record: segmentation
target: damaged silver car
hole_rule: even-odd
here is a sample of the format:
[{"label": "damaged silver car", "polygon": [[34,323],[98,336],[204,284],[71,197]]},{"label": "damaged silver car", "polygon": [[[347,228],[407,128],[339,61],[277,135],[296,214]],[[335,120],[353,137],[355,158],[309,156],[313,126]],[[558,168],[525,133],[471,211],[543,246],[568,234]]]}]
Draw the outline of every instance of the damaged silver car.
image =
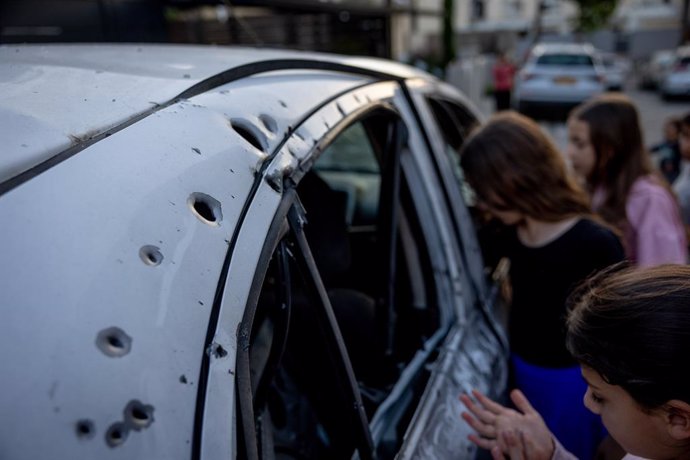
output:
[{"label": "damaged silver car", "polygon": [[463,190],[456,152],[479,115],[457,91],[424,72],[389,61],[300,52],[196,46],[78,45],[0,46],[0,255],[0,358],[4,371],[0,383],[0,459],[217,459],[474,458],[475,450],[466,439],[469,429],[460,419],[459,393],[474,387],[495,397],[505,389],[506,349]]}]

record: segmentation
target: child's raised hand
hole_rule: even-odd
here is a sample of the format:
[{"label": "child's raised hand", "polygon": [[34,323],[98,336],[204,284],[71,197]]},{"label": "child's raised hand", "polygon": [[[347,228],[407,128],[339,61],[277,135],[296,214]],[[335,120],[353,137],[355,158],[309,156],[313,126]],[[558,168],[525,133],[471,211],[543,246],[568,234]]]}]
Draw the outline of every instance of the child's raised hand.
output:
[{"label": "child's raised hand", "polygon": [[468,438],[480,447],[491,451],[494,460],[503,460],[506,453],[511,459],[550,460],[555,448],[553,437],[540,415],[531,405],[522,392],[515,390],[510,395],[512,400],[519,411],[502,406],[477,391],[471,392],[479,404],[475,403],[468,395],[461,395],[460,399],[469,412],[463,412],[462,417],[479,435],[472,434]]}]

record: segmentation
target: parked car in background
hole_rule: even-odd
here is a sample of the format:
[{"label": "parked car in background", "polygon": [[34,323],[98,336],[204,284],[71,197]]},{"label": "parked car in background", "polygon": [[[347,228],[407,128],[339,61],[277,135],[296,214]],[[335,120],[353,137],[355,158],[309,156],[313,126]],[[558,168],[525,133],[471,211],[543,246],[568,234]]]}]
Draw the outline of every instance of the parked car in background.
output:
[{"label": "parked car in background", "polygon": [[605,90],[605,76],[600,57],[592,46],[588,44],[545,43],[536,45],[530,53],[524,65],[518,73],[515,80],[514,97],[514,104],[518,111],[535,116],[539,116],[550,109],[566,110]]},{"label": "parked car in background", "polygon": [[676,51],[672,63],[661,81],[659,89],[662,97],[668,99],[675,97],[690,96],[690,47],[681,47]]},{"label": "parked car in background", "polygon": [[673,64],[675,54],[673,50],[659,50],[652,53],[648,60],[644,61],[639,65],[638,74],[638,86],[643,89],[657,89],[662,81],[666,73]]},{"label": "parked car in background", "polygon": [[474,387],[495,397],[503,392],[506,379],[506,350],[504,334],[494,318],[492,298],[466,203],[456,153],[479,115],[454,88],[417,69],[382,60],[274,50],[192,46],[38,45],[0,47],[0,222],[0,304],[4,310],[0,330],[0,421],[0,457],[10,459],[229,459],[472,458],[475,451],[467,436],[471,429],[460,420],[458,394]]},{"label": "parked car in background", "polygon": [[606,90],[617,91],[623,90],[630,70],[630,63],[624,58],[614,53],[599,51],[602,64],[603,74]]}]

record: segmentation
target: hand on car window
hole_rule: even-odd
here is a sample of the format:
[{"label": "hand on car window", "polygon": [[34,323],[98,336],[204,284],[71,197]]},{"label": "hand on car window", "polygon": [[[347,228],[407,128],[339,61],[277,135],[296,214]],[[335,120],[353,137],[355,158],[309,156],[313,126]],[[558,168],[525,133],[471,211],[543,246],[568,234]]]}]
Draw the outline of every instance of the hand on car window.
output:
[{"label": "hand on car window", "polygon": [[552,435],[538,412],[534,409],[521,391],[513,390],[510,395],[513,402],[518,410],[510,409],[499,404],[477,391],[472,393],[478,404],[465,394],[460,396],[461,401],[470,412],[462,412],[462,417],[477,433],[469,436],[470,440],[480,447],[491,451],[494,460],[504,460],[507,454],[511,460],[529,459],[534,460],[551,460],[555,447]]}]

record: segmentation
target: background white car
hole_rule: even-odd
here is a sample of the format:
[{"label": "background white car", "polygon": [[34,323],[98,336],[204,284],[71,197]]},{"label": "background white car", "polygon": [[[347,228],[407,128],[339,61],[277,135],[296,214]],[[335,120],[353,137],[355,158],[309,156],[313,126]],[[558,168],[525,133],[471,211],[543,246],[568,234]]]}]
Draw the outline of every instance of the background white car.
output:
[{"label": "background white car", "polygon": [[690,47],[682,47],[677,50],[671,64],[663,77],[659,86],[660,93],[663,98],[668,99],[675,97],[690,97]]},{"label": "background white car", "polygon": [[630,64],[627,59],[614,53],[599,51],[599,53],[601,60],[605,85],[607,90],[616,91],[620,91],[624,89],[630,70]]},{"label": "background white car", "polygon": [[0,328],[0,421],[0,457],[10,459],[204,459],[471,458],[475,451],[467,439],[470,428],[461,421],[458,394],[475,387],[497,397],[504,389],[506,374],[505,337],[496,321],[473,226],[463,199],[456,152],[478,115],[459,93],[426,73],[388,61],[297,52],[188,46],[53,46],[0,46],[0,222],[0,303],[4,312]]},{"label": "background white car", "polygon": [[646,60],[639,64],[638,72],[638,84],[640,88],[647,89],[658,89],[666,74],[672,66],[675,56],[674,50],[657,50]]},{"label": "background white car", "polygon": [[518,111],[535,116],[540,116],[552,112],[558,115],[589,98],[606,90],[604,73],[599,56],[590,44],[543,43],[535,46],[530,53],[525,63],[516,76],[514,88],[513,102]]}]

